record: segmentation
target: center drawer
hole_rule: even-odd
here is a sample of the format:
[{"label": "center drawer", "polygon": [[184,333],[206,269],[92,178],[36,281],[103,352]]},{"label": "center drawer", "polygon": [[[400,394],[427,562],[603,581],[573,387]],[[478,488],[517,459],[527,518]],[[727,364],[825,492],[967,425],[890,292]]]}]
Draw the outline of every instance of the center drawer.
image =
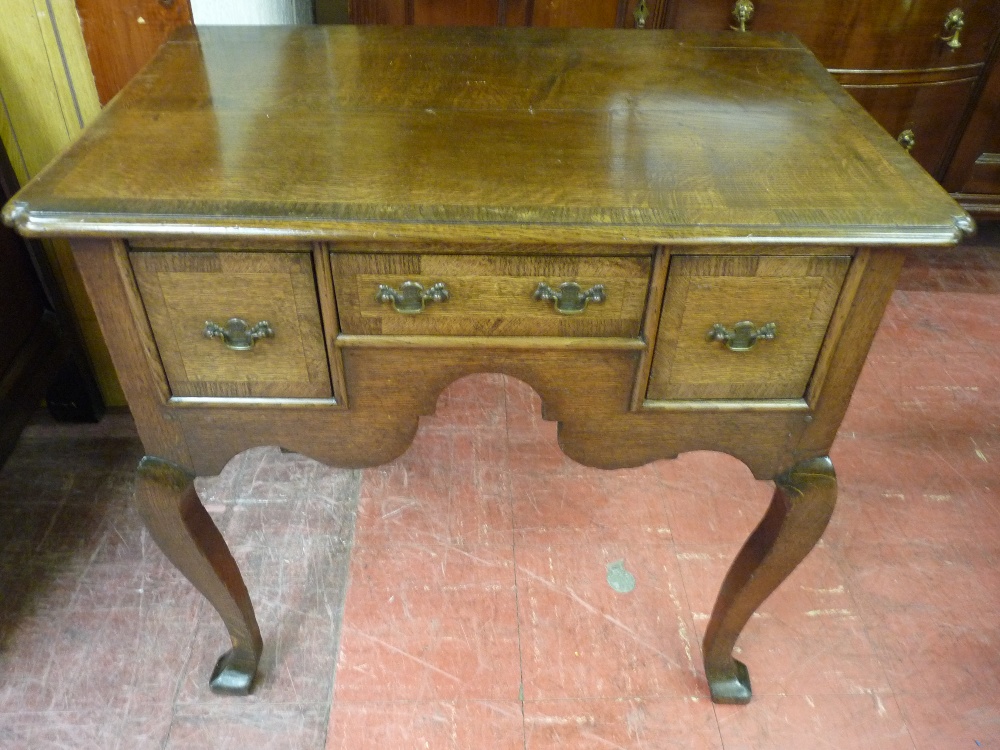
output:
[{"label": "center drawer", "polygon": [[333,253],[331,258],[342,332],[347,334],[444,335],[488,336],[637,337],[640,331],[649,281],[651,258],[646,256],[541,256]]}]

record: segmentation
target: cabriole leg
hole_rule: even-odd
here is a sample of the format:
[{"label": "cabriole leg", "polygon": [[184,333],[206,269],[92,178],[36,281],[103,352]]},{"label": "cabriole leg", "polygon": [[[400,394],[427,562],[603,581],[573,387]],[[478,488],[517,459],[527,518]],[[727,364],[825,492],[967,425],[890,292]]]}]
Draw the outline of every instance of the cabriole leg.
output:
[{"label": "cabriole leg", "polygon": [[234,646],[219,659],[210,679],[210,687],[216,693],[245,696],[250,691],[262,649],[262,641],[251,601],[238,567],[220,532],[197,496],[191,473],[174,463],[154,456],[145,456],[139,463],[136,491],[137,507],[149,533],[166,556],[208,600],[222,617]]},{"label": "cabriole leg", "polygon": [[713,701],[717,703],[744,704],[751,699],[751,686],[746,666],[732,657],[732,650],[744,626],[758,606],[771,594],[811,550],[827,526],[836,501],[836,477],[832,463],[827,456],[801,461],[775,480],[776,486],[770,507],[737,556],[723,583],[710,620],[703,643],[706,673]]}]

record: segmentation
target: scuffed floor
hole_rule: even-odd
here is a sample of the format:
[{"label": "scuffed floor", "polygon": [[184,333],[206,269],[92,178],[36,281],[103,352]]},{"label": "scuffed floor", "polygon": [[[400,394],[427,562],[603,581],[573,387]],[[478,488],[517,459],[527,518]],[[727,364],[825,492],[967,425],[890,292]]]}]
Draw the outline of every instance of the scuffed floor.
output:
[{"label": "scuffed floor", "polygon": [[273,448],[254,449],[238,456],[218,478],[199,482],[203,499],[239,561],[254,601],[265,642],[257,693],[243,701],[213,696],[205,683],[216,659],[228,646],[221,620],[155,547],[128,505],[141,448],[129,415],[113,415],[97,426],[59,426],[43,422],[29,427],[0,477],[0,749],[81,748],[135,750],[142,748],[322,748],[328,719],[358,490],[359,472],[334,470]]},{"label": "scuffed floor", "polygon": [[221,622],[152,546],[127,504],[140,447],[127,417],[117,416],[96,427],[63,427],[40,420],[27,431],[0,479],[0,748],[250,748],[425,749],[784,748],[999,748],[1000,738],[1000,254],[988,246],[951,253],[922,252],[907,265],[832,453],[840,482],[839,506],[821,544],[748,624],[738,647],[750,669],[756,698],[745,708],[710,704],[701,664],[700,640],[725,569],[769,502],[771,489],[733,458],[700,452],[634,470],[605,472],[580,467],[561,455],[532,390],[503,376],[478,376],[453,383],[407,453],[393,464],[359,473],[328,469],[304,458],[264,448],[240,455],[220,478],[203,482],[205,502],[230,542],[256,605],[267,647],[258,688],[250,699],[217,698],[207,691],[207,674],[226,645]]}]

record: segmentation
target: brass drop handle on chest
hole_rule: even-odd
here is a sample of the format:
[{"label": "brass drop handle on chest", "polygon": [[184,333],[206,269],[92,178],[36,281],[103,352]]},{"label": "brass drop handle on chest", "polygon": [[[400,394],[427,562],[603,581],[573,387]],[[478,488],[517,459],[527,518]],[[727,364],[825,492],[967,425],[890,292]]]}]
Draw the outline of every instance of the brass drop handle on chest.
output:
[{"label": "brass drop handle on chest", "polygon": [[636,28],[641,29],[645,28],[645,27],[649,12],[646,0],[639,0],[639,1],[633,13]]},{"label": "brass drop handle on chest", "polygon": [[948,12],[944,22],[944,33],[939,37],[950,49],[954,50],[961,47],[960,34],[965,25],[965,19],[964,12],[959,8],[955,8]]},{"label": "brass drop handle on chest", "polygon": [[402,314],[417,314],[423,311],[427,302],[446,302],[450,297],[450,293],[444,282],[438,282],[425,289],[420,283],[407,280],[397,290],[388,285],[380,284],[375,295],[376,302],[391,302],[395,311]]},{"label": "brass drop handle on chest", "polygon": [[914,131],[908,128],[902,131],[897,137],[897,142],[903,147],[906,152],[910,153],[916,144],[916,137]]},{"label": "brass drop handle on chest", "polygon": [[575,282],[564,282],[555,290],[544,282],[540,282],[535,291],[533,297],[535,301],[552,301],[556,310],[562,314],[570,315],[582,313],[590,302],[603,303],[606,299],[605,287],[600,283],[585,291]]},{"label": "brass drop handle on chest", "polygon": [[206,321],[203,331],[205,338],[220,338],[229,349],[236,351],[244,351],[251,350],[258,339],[274,337],[274,332],[268,321],[261,321],[252,326],[240,318],[231,318],[223,327],[211,321]]},{"label": "brass drop handle on chest", "polygon": [[730,27],[731,29],[742,32],[746,32],[748,23],[752,20],[754,13],[754,6],[752,0],[736,0],[732,9],[731,14],[738,25]]},{"label": "brass drop handle on chest", "polygon": [[708,333],[707,340],[724,342],[728,349],[735,352],[743,352],[751,350],[759,340],[772,340],[776,338],[776,324],[772,321],[758,328],[752,321],[741,321],[733,326],[732,330],[726,328],[723,324],[717,323],[712,326]]}]

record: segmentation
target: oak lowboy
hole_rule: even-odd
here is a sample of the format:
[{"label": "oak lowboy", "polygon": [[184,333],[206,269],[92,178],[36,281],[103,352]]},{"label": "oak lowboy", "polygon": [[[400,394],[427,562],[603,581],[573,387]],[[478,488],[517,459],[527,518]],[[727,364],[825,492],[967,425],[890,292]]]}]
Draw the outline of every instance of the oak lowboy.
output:
[{"label": "oak lowboy", "polygon": [[494,29],[312,28],[190,30],[171,41],[74,146],[6,206],[3,218],[27,235],[69,237],[146,448],[135,500],[159,546],[219,611],[233,641],[210,679],[215,691],[245,694],[251,687],[261,649],[260,633],[240,572],[192,486],[194,475],[217,473],[234,454],[258,444],[275,444],[342,467],[377,465],[403,453],[444,386],[470,372],[502,372],[525,381],[539,393],[565,453],[585,465],[628,467],[698,449],[725,451],[777,485],[773,502],[724,580],[704,641],[706,675],[715,701],[746,702],[751,696],[747,670],[731,653],[747,618],[814,546],[835,507],[836,481],[828,453],[908,246],[954,244],[972,225],[968,217],[790,36]]}]

